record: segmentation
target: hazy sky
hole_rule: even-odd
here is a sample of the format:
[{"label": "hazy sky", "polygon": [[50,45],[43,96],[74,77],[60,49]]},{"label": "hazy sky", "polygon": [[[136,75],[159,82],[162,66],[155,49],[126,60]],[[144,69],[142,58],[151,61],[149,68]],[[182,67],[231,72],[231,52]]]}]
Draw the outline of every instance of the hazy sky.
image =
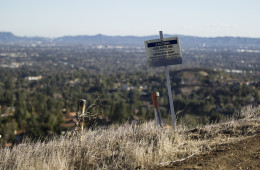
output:
[{"label": "hazy sky", "polygon": [[156,35],[160,29],[165,33],[213,37],[218,36],[231,36],[254,37],[260,38],[260,0],[0,0],[0,31],[9,31],[20,36],[39,36],[56,37],[66,35],[93,35],[97,34],[116,35],[135,35],[139,36],[146,35]]}]

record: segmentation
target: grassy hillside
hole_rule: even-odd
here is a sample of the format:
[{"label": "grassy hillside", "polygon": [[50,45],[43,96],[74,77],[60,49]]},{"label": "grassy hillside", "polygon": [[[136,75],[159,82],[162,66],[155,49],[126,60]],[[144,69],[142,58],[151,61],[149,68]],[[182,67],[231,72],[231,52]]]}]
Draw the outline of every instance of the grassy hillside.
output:
[{"label": "grassy hillside", "polygon": [[140,125],[128,124],[120,125],[113,125],[107,128],[98,128],[92,131],[91,130],[84,132],[82,142],[77,135],[68,135],[61,137],[57,137],[44,142],[33,142],[28,139],[12,148],[2,147],[0,150],[0,169],[92,169],[123,169],[146,168],[158,167],[167,165],[172,162],[188,158],[192,156],[211,151],[221,144],[225,143],[229,143],[247,138],[260,132],[260,107],[254,107],[249,106],[242,109],[240,113],[236,113],[232,118],[225,122],[198,127],[194,129],[188,129],[182,125],[178,125],[176,132],[171,128],[154,127],[154,122],[145,123]]}]

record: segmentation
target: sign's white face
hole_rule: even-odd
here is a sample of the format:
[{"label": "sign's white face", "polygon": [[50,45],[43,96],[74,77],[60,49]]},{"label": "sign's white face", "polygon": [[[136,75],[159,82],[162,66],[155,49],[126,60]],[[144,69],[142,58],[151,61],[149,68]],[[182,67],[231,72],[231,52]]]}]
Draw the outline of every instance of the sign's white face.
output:
[{"label": "sign's white face", "polygon": [[182,56],[180,48],[179,39],[178,37],[170,37],[172,38],[168,38],[149,40],[145,41],[145,44],[147,59],[150,66],[155,67],[171,65],[180,64],[182,63]]}]

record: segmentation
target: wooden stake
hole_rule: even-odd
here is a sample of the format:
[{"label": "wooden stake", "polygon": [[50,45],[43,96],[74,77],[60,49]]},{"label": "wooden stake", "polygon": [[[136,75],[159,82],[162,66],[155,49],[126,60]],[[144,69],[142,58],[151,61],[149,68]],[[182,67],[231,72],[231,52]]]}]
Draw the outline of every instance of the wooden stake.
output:
[{"label": "wooden stake", "polygon": [[160,112],[158,99],[159,95],[159,92],[154,92],[153,94],[152,92],[152,97],[154,109],[155,116],[156,122],[157,125],[162,126],[162,120]]},{"label": "wooden stake", "polygon": [[82,140],[82,138],[84,127],[84,122],[85,112],[86,104],[86,100],[82,99],[78,99],[78,107],[77,118],[76,129],[77,133],[80,133],[80,140]]}]

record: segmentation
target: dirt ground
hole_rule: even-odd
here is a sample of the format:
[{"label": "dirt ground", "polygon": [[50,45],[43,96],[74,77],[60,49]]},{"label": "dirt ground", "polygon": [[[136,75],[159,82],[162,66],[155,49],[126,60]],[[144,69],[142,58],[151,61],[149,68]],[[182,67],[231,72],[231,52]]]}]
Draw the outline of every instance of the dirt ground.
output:
[{"label": "dirt ground", "polygon": [[205,154],[193,156],[186,160],[179,162],[175,162],[168,165],[164,167],[157,168],[161,170],[176,169],[227,169],[229,170],[234,169],[238,170],[239,169],[255,169],[253,170],[260,169],[260,134],[255,135],[257,136],[250,137],[241,141],[235,143],[222,145],[218,146],[217,149]]}]

